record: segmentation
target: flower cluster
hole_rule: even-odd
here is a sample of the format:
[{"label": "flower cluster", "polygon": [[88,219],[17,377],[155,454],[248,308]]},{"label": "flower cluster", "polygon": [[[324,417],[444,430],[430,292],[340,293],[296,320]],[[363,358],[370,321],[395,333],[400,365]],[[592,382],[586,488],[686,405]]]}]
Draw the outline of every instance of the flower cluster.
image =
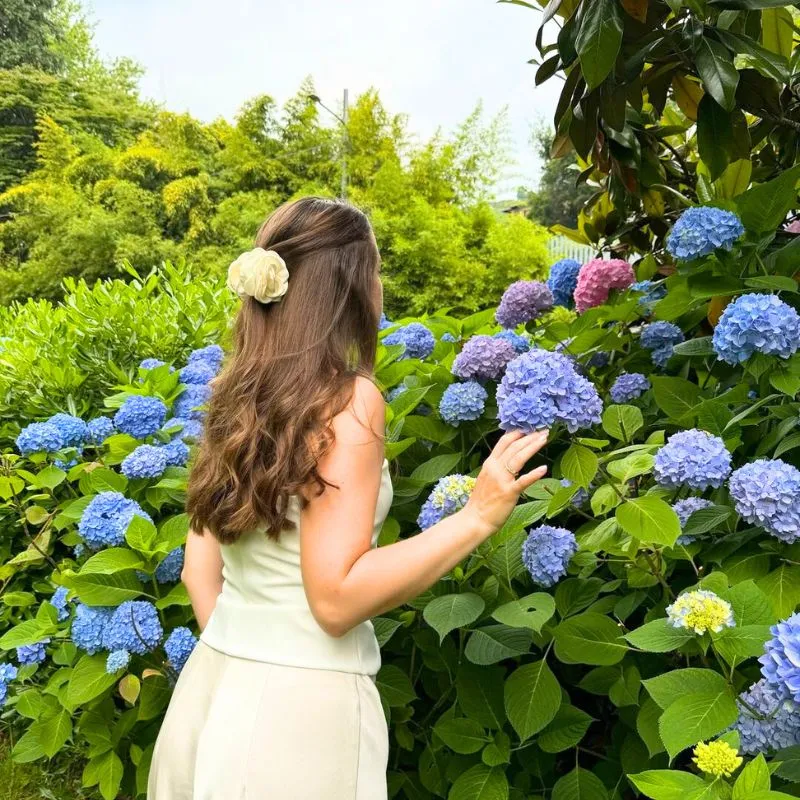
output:
[{"label": "flower cluster", "polygon": [[119,671],[126,668],[130,661],[130,653],[124,649],[120,649],[109,653],[106,662],[106,672],[110,674],[114,674]]},{"label": "flower cluster", "polygon": [[651,358],[654,364],[664,368],[672,355],[675,345],[684,341],[684,335],[680,328],[672,323],[661,321],[643,326],[640,339],[642,347],[651,351]]},{"label": "flower cluster", "polygon": [[94,445],[100,445],[110,436],[114,434],[115,428],[113,420],[109,417],[101,416],[90,420],[87,424],[87,442]]},{"label": "flower cluster", "polygon": [[78,604],[72,624],[71,631],[72,642],[91,656],[104,650],[103,639],[104,632],[114,610],[113,608],[101,607],[90,607],[83,604]]},{"label": "flower cluster", "polygon": [[165,423],[164,429],[172,430],[178,428],[173,437],[173,441],[197,441],[202,437],[203,429],[203,425],[201,421],[196,419],[190,419],[179,417],[174,417]]},{"label": "flower cluster", "polygon": [[766,643],[764,654],[759,658],[762,675],[781,698],[789,698],[800,704],[800,613],[796,613],[770,628],[772,638]]},{"label": "flower cluster", "polygon": [[16,445],[21,455],[25,456],[40,452],[56,452],[65,446],[62,434],[57,427],[49,423],[32,423],[22,429],[16,440]]},{"label": "flower cluster", "polygon": [[644,280],[631,284],[630,290],[642,294],[638,301],[638,305],[644,309],[648,309],[654,304],[666,296],[667,290],[663,282],[657,282],[650,280]]},{"label": "flower cluster", "polygon": [[163,584],[176,582],[180,579],[182,570],[184,563],[184,553],[183,548],[179,546],[170,552],[158,566],[155,571],[155,577],[157,582]]},{"label": "flower cluster", "polygon": [[103,648],[109,651],[124,650],[129,652],[144,655],[157,647],[163,639],[163,631],[155,606],[147,601],[125,601],[113,611],[105,626],[103,633]]},{"label": "flower cluster", "polygon": [[581,266],[574,294],[577,312],[582,313],[591,308],[605,303],[611,290],[619,290],[627,288],[634,282],[635,278],[631,265],[620,259],[605,260],[601,259],[594,259]]},{"label": "flower cluster", "polygon": [[57,413],[47,420],[48,423],[56,427],[60,433],[65,447],[78,447],[86,442],[88,435],[88,431],[86,422],[80,418],[66,413]]},{"label": "flower cluster", "polygon": [[759,459],[734,471],[729,480],[729,489],[737,512],[749,523],[761,527],[771,535],[791,544],[800,538],[800,470],[780,459]]},{"label": "flower cluster", "polygon": [[744,227],[736,214],[721,209],[710,207],[692,207],[683,212],[673,227],[666,241],[667,250],[675,258],[681,260],[693,260],[710,254],[718,248],[729,250],[744,232]]},{"label": "flower cluster", "polygon": [[497,390],[498,414],[502,430],[520,429],[526,432],[547,428],[558,422],[563,422],[570,432],[599,423],[602,410],[602,403],[594,385],[576,371],[574,364],[568,357],[554,352],[535,349],[519,356],[509,363],[502,381]]},{"label": "flower cluster", "polygon": [[556,262],[551,266],[547,284],[552,293],[554,305],[572,308],[574,304],[573,295],[576,287],[581,266],[580,262],[573,259],[565,258]]},{"label": "flower cluster", "polygon": [[130,479],[149,479],[161,477],[167,466],[167,459],[166,448],[143,444],[136,448],[123,460],[120,468],[123,475]]},{"label": "flower cluster", "polygon": [[643,393],[652,387],[649,381],[642,373],[622,373],[618,377],[610,389],[610,397],[614,403],[621,404],[629,402],[640,397]]},{"label": "flower cluster", "polygon": [[461,351],[456,357],[452,365],[452,373],[461,379],[499,380],[508,364],[517,354],[512,344],[507,339],[486,335],[477,335],[470,338],[464,345]]},{"label": "flower cluster", "polygon": [[700,635],[710,631],[718,633],[727,627],[735,627],[735,622],[731,605],[711,591],[705,590],[695,590],[680,595],[666,610],[669,622],[673,627],[691,630]]},{"label": "flower cluster", "polygon": [[60,585],[49,600],[49,603],[56,609],[58,621],[65,621],[69,616],[68,600],[67,599],[69,592],[68,588]]},{"label": "flower cluster", "polygon": [[181,383],[188,384],[208,384],[215,376],[217,371],[212,364],[207,361],[201,360],[197,360],[189,363],[179,371]]},{"label": "flower cluster", "polygon": [[476,420],[483,414],[488,394],[485,388],[475,381],[450,384],[445,390],[439,403],[439,412],[443,420],[452,425],[457,426],[460,422]]},{"label": "flower cluster", "polygon": [[739,708],[739,716],[733,728],[739,733],[741,751],[749,756],[779,750],[800,744],[800,705],[790,699],[784,698],[763,678],[740,694],[737,704]]},{"label": "flower cluster", "polygon": [[378,330],[384,330],[392,326],[394,323],[387,318],[384,312],[382,312],[381,316],[379,321]]},{"label": "flower cluster", "polygon": [[734,365],[744,362],[756,352],[788,358],[800,349],[800,316],[795,309],[774,295],[752,293],[740,296],[726,307],[713,333],[712,344],[715,352],[722,361]]},{"label": "flower cluster", "polygon": [[211,389],[208,385],[202,384],[188,384],[174,403],[173,408],[174,417],[196,420],[202,420],[204,412],[199,408],[207,403],[211,396]]},{"label": "flower cluster", "polygon": [[510,343],[514,349],[515,353],[520,354],[526,352],[530,349],[530,340],[525,336],[517,333],[511,329],[504,329],[494,335],[494,337],[504,339]]},{"label": "flower cluster", "polygon": [[157,398],[148,396],[132,395],[127,398],[115,415],[113,420],[117,429],[138,439],[142,439],[157,432],[166,419],[167,409],[163,402]]},{"label": "flower cluster", "polygon": [[7,663],[0,663],[0,707],[4,706],[8,692],[8,684],[17,677],[18,671],[14,665]]},{"label": "flower cluster", "polygon": [[383,345],[393,345],[400,344],[404,345],[403,358],[409,358],[426,359],[432,352],[435,345],[435,339],[432,332],[424,325],[418,322],[412,322],[387,335],[383,340]]},{"label": "flower cluster", "polygon": [[440,341],[447,342],[455,343],[459,341],[457,337],[448,331],[447,331],[440,336]]},{"label": "flower cluster", "polygon": [[[685,527],[690,517],[695,511],[713,506],[711,502],[705,499],[697,497],[690,497],[677,501],[671,506],[678,517],[681,527]],[[683,534],[676,541],[676,545],[687,545],[694,541],[695,536]]]},{"label": "flower cluster", "polygon": [[741,765],[743,761],[742,757],[738,755],[738,751],[722,740],[719,740],[707,743],[698,743],[693,750],[693,760],[699,770],[716,778],[723,777],[730,777]]},{"label": "flower cluster", "polygon": [[46,659],[46,646],[50,641],[49,637],[38,642],[28,645],[24,645],[16,648],[17,659],[20,665],[33,665],[41,663]]},{"label": "flower cluster", "polygon": [[[165,364],[165,362],[155,358],[146,358],[141,361],[138,367],[143,370],[148,370],[155,369]],[[172,368],[169,370],[172,371]]]},{"label": "flower cluster", "polygon": [[422,507],[417,520],[418,525],[423,531],[464,507],[475,485],[476,479],[467,475],[453,474],[444,477],[439,480]]},{"label": "flower cluster", "polygon": [[546,588],[555,585],[566,573],[568,563],[578,549],[577,541],[573,533],[566,529],[547,525],[542,525],[530,531],[522,546],[522,560],[535,583]]},{"label": "flower cluster", "polygon": [[505,328],[511,329],[535,319],[554,305],[554,298],[550,288],[546,284],[536,281],[516,281],[508,286],[496,311],[495,317],[498,323]]},{"label": "flower cluster", "polygon": [[197,640],[193,633],[186,627],[181,626],[175,628],[165,642],[164,647],[166,653],[170,664],[177,672],[181,671],[197,643]]},{"label": "flower cluster", "polygon": [[707,488],[721,486],[731,472],[731,455],[721,438],[696,428],[673,434],[656,454],[654,468],[654,474],[657,482],[662,486],[669,488],[678,488],[683,485],[701,491]]},{"label": "flower cluster", "polygon": [[134,515],[150,520],[149,516],[135,501],[116,491],[105,491],[95,496],[84,510],[78,524],[78,530],[84,541],[93,551],[104,547],[121,545],[125,540],[125,533]]},{"label": "flower cluster", "polygon": [[189,354],[187,362],[191,364],[201,361],[207,362],[214,368],[215,372],[219,371],[224,358],[224,352],[221,346],[213,344],[198,349]]},{"label": "flower cluster", "polygon": [[164,445],[160,449],[165,457],[167,466],[184,466],[188,461],[190,454],[189,447],[180,439],[173,439],[172,441]]}]

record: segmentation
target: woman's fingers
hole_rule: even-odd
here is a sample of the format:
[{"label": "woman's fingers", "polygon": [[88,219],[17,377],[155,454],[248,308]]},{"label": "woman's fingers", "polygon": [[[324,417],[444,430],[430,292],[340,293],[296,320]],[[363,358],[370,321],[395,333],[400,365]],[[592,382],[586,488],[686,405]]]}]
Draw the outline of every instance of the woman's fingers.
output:
[{"label": "woman's fingers", "polygon": [[542,478],[547,472],[547,467],[544,465],[520,476],[516,481],[516,486],[518,486],[520,493],[526,489]]},{"label": "woman's fingers", "polygon": [[525,434],[520,430],[512,430],[501,436],[495,444],[492,450],[492,455],[498,456],[502,455],[513,442],[520,439]]},{"label": "woman's fingers", "polygon": [[538,431],[512,443],[506,451],[504,458],[509,467],[515,471],[521,470],[530,458],[546,444],[548,438],[549,432],[546,430],[542,431]]}]

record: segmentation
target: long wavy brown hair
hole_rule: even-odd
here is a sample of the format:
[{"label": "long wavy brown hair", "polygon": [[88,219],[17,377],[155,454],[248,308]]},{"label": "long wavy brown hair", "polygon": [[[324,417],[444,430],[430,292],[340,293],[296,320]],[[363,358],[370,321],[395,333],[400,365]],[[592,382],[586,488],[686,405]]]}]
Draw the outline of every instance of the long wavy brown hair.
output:
[{"label": "long wavy brown hair", "polygon": [[221,543],[232,543],[244,532],[263,526],[269,537],[277,539],[280,531],[291,527],[285,516],[290,495],[299,494],[303,506],[308,502],[300,490],[316,483],[321,494],[329,484],[317,471],[317,462],[335,441],[329,421],[351,401],[356,375],[372,376],[380,315],[379,256],[371,226],[361,210],[342,202],[312,196],[282,205],[265,220],[256,237],[256,246],[275,251],[285,260],[290,276],[286,293],[278,302],[263,304],[250,297],[244,300],[235,322],[233,351],[214,384],[202,441],[189,480],[187,509],[194,532],[210,531]]}]

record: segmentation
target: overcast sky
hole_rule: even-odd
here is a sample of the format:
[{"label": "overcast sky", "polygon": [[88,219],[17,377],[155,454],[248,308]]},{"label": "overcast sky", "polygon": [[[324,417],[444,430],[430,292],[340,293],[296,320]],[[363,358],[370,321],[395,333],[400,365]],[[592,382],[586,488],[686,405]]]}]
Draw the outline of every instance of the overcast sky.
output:
[{"label": "overcast sky", "polygon": [[525,62],[535,55],[534,37],[540,14],[522,7],[483,0],[260,0],[87,0],[96,23],[96,43],[106,56],[128,55],[144,66],[143,93],[178,111],[187,110],[203,120],[232,116],[245,99],[266,92],[281,102],[293,94],[305,76],[311,75],[323,102],[334,108],[341,103],[342,88],[348,87],[351,97],[376,86],[388,110],[408,114],[410,131],[424,139],[439,127],[450,132],[482,99],[486,113],[491,116],[507,105],[516,167],[508,172],[497,193],[511,197],[516,184],[535,185],[539,165],[529,142],[531,128],[538,118],[550,122],[560,86],[557,78],[538,88],[534,87],[535,67]]}]

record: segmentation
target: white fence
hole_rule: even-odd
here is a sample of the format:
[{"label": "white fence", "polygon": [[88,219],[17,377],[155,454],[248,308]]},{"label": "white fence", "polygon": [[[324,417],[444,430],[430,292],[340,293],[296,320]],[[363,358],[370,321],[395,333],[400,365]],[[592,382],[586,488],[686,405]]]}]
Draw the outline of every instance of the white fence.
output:
[{"label": "white fence", "polygon": [[553,259],[569,258],[574,259],[582,263],[597,257],[597,252],[591,245],[584,245],[573,241],[562,235],[557,235],[548,240],[547,244],[548,250]]}]

